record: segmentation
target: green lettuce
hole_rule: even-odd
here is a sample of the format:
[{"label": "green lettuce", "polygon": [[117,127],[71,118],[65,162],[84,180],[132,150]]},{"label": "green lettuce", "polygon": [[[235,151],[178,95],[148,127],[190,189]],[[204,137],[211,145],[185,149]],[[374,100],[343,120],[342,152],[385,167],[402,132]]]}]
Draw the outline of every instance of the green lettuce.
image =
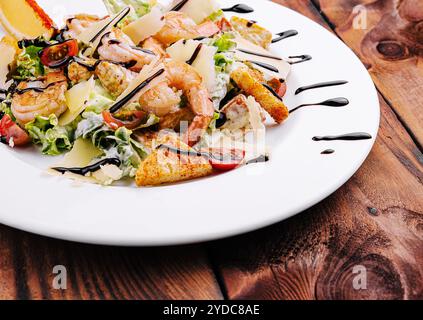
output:
[{"label": "green lettuce", "polygon": [[111,96],[101,85],[97,79],[96,82],[94,89],[90,95],[89,100],[86,105],[87,105],[85,112],[93,112],[99,114],[108,109],[114,102],[114,101]]},{"label": "green lettuce", "polygon": [[58,126],[58,118],[53,114],[48,117],[38,116],[32,122],[28,123],[25,127],[35,144],[40,144],[42,147],[42,153],[48,155],[54,156],[59,155],[66,151],[72,149],[74,130],[71,125],[64,127]]},{"label": "green lettuce", "polygon": [[145,15],[150,12],[152,7],[156,4],[156,1],[148,0],[103,0],[104,4],[106,5],[107,9],[110,14],[117,14],[123,9],[128,6],[132,7],[133,9],[124,22],[126,24],[131,22]]},{"label": "green lettuce", "polygon": [[219,10],[215,12],[209,16],[206,20],[215,21],[213,22],[218,21],[222,18],[223,18],[224,14],[224,11],[223,10]]},{"label": "green lettuce", "polygon": [[14,77],[19,80],[33,79],[45,75],[45,69],[39,57],[39,52],[44,48],[31,45],[23,49],[23,51],[18,55],[17,60],[17,70],[16,68],[17,76]]},{"label": "green lettuce", "polygon": [[76,139],[81,138],[90,139],[93,145],[104,151],[105,157],[103,158],[116,158],[120,160],[121,164],[120,168],[123,172],[123,177],[133,177],[142,160],[146,158],[148,154],[144,146],[132,138],[132,131],[122,127],[115,131],[112,130],[105,124],[102,116],[93,112],[87,112],[83,114],[83,120],[79,122],[75,135]]},{"label": "green lettuce", "polygon": [[236,42],[234,41],[235,37],[232,33],[227,32],[220,36],[219,38],[215,39],[212,45],[218,48],[218,53],[230,51],[234,50],[236,47]]}]

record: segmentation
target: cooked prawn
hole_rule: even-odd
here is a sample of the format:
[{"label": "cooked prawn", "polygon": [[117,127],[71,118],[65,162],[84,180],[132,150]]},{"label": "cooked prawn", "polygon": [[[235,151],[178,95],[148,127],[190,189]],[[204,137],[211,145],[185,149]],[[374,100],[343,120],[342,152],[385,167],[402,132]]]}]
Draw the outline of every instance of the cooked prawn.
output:
[{"label": "cooked prawn", "polygon": [[158,56],[163,57],[167,57],[167,54],[163,45],[156,39],[152,37],[148,38],[147,38],[142,45],[142,48],[153,52]]},{"label": "cooked prawn", "polygon": [[65,94],[68,86],[66,77],[62,73],[58,72],[56,73],[50,73],[45,77],[33,82],[21,82],[18,86],[16,92],[13,94],[11,108],[13,114],[17,120],[18,123],[23,125],[34,120],[36,116],[50,116],[52,113],[59,117],[67,108]]},{"label": "cooked prawn", "polygon": [[130,70],[138,72],[146,65],[151,63],[156,57],[155,53],[135,46],[131,39],[119,29],[115,29],[111,32],[103,36],[98,52],[101,60],[106,60],[120,63],[128,65]]},{"label": "cooked prawn", "polygon": [[136,77],[136,73],[129,70],[120,65],[105,61],[100,62],[95,71],[95,73],[98,78],[103,86],[112,96],[117,97],[121,95],[126,89],[131,81]]},{"label": "cooked prawn", "polygon": [[160,42],[166,46],[166,47],[180,40],[185,39],[192,39],[203,36],[209,37],[219,32],[220,30],[216,24],[210,21],[208,21],[202,24],[198,25],[189,17],[185,13],[172,11],[167,13],[164,17],[165,21],[165,25],[163,27],[154,37]]},{"label": "cooked prawn", "polygon": [[80,14],[68,19],[66,22],[65,33],[64,31],[63,35],[65,39],[74,38],[90,27],[94,24],[104,19],[97,16],[92,15]]},{"label": "cooked prawn", "polygon": [[145,111],[153,113],[160,117],[178,111],[180,107],[182,93],[187,97],[188,104],[195,116],[185,135],[184,140],[188,145],[193,145],[198,142],[210,123],[215,111],[207,89],[205,88],[201,77],[194,68],[185,63],[172,60],[164,61],[166,76],[166,80],[149,90],[140,97],[140,102],[141,108]]}]

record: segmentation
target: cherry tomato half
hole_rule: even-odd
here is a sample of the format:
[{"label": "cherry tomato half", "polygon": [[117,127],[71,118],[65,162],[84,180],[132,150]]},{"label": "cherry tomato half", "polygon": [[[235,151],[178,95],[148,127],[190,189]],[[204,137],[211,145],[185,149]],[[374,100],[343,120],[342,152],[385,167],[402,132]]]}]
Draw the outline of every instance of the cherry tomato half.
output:
[{"label": "cherry tomato half", "polygon": [[52,45],[43,49],[40,53],[40,57],[42,64],[48,67],[53,68],[58,68],[62,66],[69,61],[70,57],[77,56],[79,49],[77,40],[73,39],[64,42]]},{"label": "cherry tomato half", "polygon": [[227,149],[221,148],[223,149],[210,149],[209,152],[211,156],[209,160],[213,168],[220,171],[229,171],[235,169],[240,166],[243,161],[245,157],[245,151],[238,149]]},{"label": "cherry tomato half", "polygon": [[26,131],[21,128],[15,123],[13,121],[9,115],[4,115],[0,122],[0,137],[1,137],[5,138],[7,143],[9,143],[12,138],[13,140],[13,144],[16,146],[22,146],[27,144],[30,142],[30,138]]},{"label": "cherry tomato half", "polygon": [[130,130],[131,130],[135,129],[141,125],[146,115],[147,114],[141,111],[137,111],[133,113],[133,120],[129,121],[124,121],[117,119],[108,111],[103,111],[102,116],[103,114],[103,118],[106,123],[112,130],[116,130],[122,127],[124,127]]}]

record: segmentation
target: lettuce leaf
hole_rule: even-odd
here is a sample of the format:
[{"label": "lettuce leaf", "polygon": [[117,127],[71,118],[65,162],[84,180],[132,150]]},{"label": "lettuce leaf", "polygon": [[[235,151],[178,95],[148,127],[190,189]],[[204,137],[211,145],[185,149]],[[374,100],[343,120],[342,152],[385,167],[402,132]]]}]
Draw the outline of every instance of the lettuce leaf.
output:
[{"label": "lettuce leaf", "polygon": [[132,7],[133,9],[126,19],[123,22],[127,24],[145,15],[150,12],[152,7],[156,4],[156,1],[150,0],[103,0],[104,4],[106,5],[107,9],[110,14],[117,14],[123,9],[128,6]]},{"label": "lettuce leaf", "polygon": [[46,155],[56,156],[61,154],[66,151],[71,150],[73,142],[74,129],[70,126],[62,127],[58,125],[58,118],[53,114],[48,117],[38,116],[32,122],[28,123],[25,127],[35,144],[40,144],[42,147],[42,153]]},{"label": "lettuce leaf", "polygon": [[23,51],[18,55],[17,60],[17,67],[16,71],[18,75],[14,77],[19,80],[23,80],[32,79],[45,75],[45,69],[39,57],[39,52],[44,48],[31,45],[23,49]]},{"label": "lettuce leaf", "polygon": [[135,176],[136,170],[141,162],[148,154],[144,146],[132,138],[132,131],[122,127],[115,131],[111,130],[104,122],[102,115],[97,114],[93,112],[87,112],[83,114],[84,120],[79,122],[78,126],[75,133],[76,139],[81,138],[90,139],[94,146],[104,151],[105,157],[103,158],[118,158],[121,162],[120,168],[123,172],[123,177],[131,177]]},{"label": "lettuce leaf", "polygon": [[234,50],[236,47],[236,42],[234,41],[235,37],[232,33],[228,32],[226,32],[221,36],[214,41],[212,45],[218,48],[218,53],[230,51]]}]

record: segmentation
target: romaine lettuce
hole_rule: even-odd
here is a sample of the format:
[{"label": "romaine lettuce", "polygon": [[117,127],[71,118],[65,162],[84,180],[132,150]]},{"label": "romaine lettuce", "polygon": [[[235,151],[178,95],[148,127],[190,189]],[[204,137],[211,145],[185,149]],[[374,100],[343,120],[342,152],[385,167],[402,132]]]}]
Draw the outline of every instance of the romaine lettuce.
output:
[{"label": "romaine lettuce", "polygon": [[17,67],[16,71],[18,75],[14,78],[21,80],[33,79],[45,74],[45,70],[43,65],[39,57],[39,53],[42,49],[42,47],[32,46],[32,45],[23,49],[23,51],[18,55],[17,60]]},{"label": "romaine lettuce", "polygon": [[74,131],[71,125],[64,127],[58,126],[58,118],[53,114],[48,117],[38,116],[32,122],[28,123],[25,127],[35,144],[41,144],[42,148],[42,153],[48,155],[55,156],[71,149],[73,141]]}]

